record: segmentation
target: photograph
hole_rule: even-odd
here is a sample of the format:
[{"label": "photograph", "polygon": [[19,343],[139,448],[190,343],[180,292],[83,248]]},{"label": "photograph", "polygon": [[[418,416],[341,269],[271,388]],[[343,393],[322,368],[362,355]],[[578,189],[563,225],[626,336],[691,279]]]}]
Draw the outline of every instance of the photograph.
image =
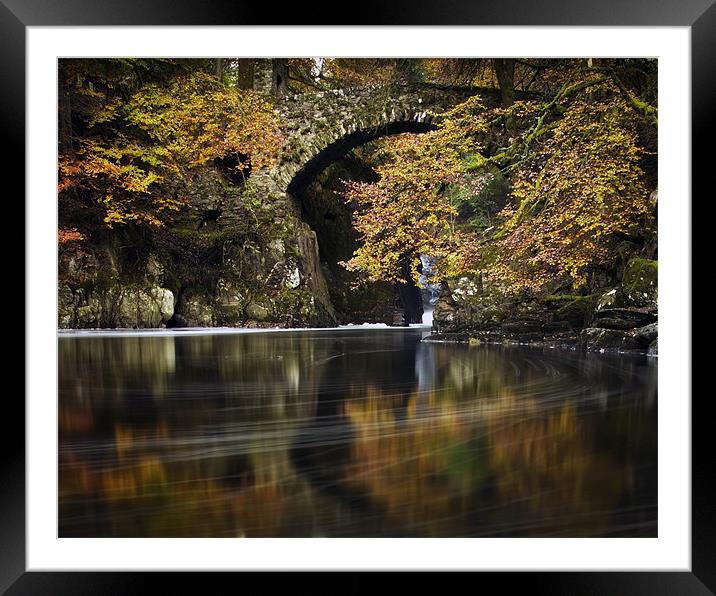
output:
[{"label": "photograph", "polygon": [[714,595],[712,462],[707,392],[693,390],[694,356],[705,356],[693,331],[692,281],[703,278],[691,238],[710,238],[700,204],[712,194],[713,97],[716,92],[716,0],[685,0],[646,8],[634,0],[598,5],[582,0],[542,2],[368,4],[346,19],[327,7],[253,5],[219,0],[209,5],[184,0],[108,3],[66,0],[61,8],[43,0],[0,0],[0,118],[6,145],[6,203],[17,210],[26,238],[7,255],[8,266],[24,261],[25,281],[6,272],[6,287],[24,306],[24,356],[24,400],[6,399],[6,457],[0,472],[0,595],[224,592],[258,572],[263,586],[315,592],[317,579],[352,595],[371,591],[378,572],[414,573],[423,590],[446,585],[432,572],[478,572],[514,594]]},{"label": "photograph", "polygon": [[57,537],[73,538],[659,538],[658,442],[659,368],[659,57],[639,57],[337,57],[61,57],[56,61],[57,185]]}]

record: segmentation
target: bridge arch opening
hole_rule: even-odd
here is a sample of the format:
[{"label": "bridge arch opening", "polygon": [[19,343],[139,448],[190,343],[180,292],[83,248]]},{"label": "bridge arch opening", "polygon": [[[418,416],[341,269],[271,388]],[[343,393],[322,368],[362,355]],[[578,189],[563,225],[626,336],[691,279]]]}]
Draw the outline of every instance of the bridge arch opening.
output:
[{"label": "bridge arch opening", "polygon": [[435,125],[429,122],[413,120],[391,122],[377,127],[361,129],[345,135],[330,143],[311,158],[296,172],[287,187],[287,193],[295,199],[301,200],[305,191],[321,172],[333,163],[342,158],[354,149],[382,137],[408,133],[420,134],[437,129]]}]

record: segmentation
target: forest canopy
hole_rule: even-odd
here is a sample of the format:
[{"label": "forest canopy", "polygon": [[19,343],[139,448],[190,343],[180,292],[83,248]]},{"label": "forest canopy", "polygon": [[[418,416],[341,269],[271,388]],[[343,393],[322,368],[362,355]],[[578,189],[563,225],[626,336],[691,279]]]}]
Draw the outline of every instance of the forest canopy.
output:
[{"label": "forest canopy", "polygon": [[641,250],[656,227],[649,197],[656,188],[657,62],[651,59],[269,59],[270,88],[260,89],[258,62],[240,57],[209,60],[61,60],[59,67],[59,185],[60,241],[75,242],[116,226],[167,227],[187,205],[188,190],[197,174],[207,167],[221,163],[240,188],[253,173],[275,167],[287,135],[279,107],[284,97],[365,86],[425,85],[433,89],[470,88],[469,98],[446,112],[433,114],[433,131],[387,136],[353,151],[377,173],[374,181],[346,181],[345,194],[360,243],[344,267],[366,281],[406,282],[406,275],[419,280],[422,254],[434,258],[436,280],[476,274],[510,292],[544,292],[565,285],[578,290],[607,265],[624,243]]}]

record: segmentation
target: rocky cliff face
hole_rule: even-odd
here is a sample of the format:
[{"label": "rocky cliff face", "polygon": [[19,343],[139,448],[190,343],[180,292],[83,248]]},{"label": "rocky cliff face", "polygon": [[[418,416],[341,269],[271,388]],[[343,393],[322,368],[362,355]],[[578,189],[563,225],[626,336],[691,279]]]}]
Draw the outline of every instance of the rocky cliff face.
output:
[{"label": "rocky cliff face", "polygon": [[286,196],[262,196],[246,191],[216,168],[207,168],[193,183],[186,208],[168,225],[152,231],[125,226],[120,229],[102,231],[95,237],[60,244],[59,256],[58,324],[60,328],[125,328],[216,326],[269,326],[292,327],[334,325],[336,317],[319,262],[316,234],[301,220]]},{"label": "rocky cliff face", "polygon": [[233,326],[254,327],[280,327],[333,326],[340,323],[384,323],[396,326],[414,322],[416,308],[420,307],[420,292],[414,286],[412,294],[385,282],[354,288],[355,276],[337,264],[350,258],[358,243],[351,222],[351,212],[341,196],[343,179],[368,179],[375,174],[368,167],[348,157],[327,169],[299,199],[260,184],[248,185],[223,163],[199,172],[190,187],[187,205],[168,225],[151,231],[127,226],[99,232],[95,237],[59,244],[59,328],[133,328]]}]

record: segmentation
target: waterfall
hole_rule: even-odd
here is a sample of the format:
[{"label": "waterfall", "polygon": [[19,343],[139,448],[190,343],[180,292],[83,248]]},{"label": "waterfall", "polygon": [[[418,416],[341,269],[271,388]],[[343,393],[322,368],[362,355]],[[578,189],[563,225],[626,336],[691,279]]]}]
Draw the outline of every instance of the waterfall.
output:
[{"label": "waterfall", "polygon": [[433,319],[433,311],[439,296],[440,290],[440,285],[431,281],[435,274],[435,269],[436,259],[428,255],[420,255],[421,267],[421,274],[419,280],[423,304],[423,310],[422,323],[425,325],[432,325]]}]

